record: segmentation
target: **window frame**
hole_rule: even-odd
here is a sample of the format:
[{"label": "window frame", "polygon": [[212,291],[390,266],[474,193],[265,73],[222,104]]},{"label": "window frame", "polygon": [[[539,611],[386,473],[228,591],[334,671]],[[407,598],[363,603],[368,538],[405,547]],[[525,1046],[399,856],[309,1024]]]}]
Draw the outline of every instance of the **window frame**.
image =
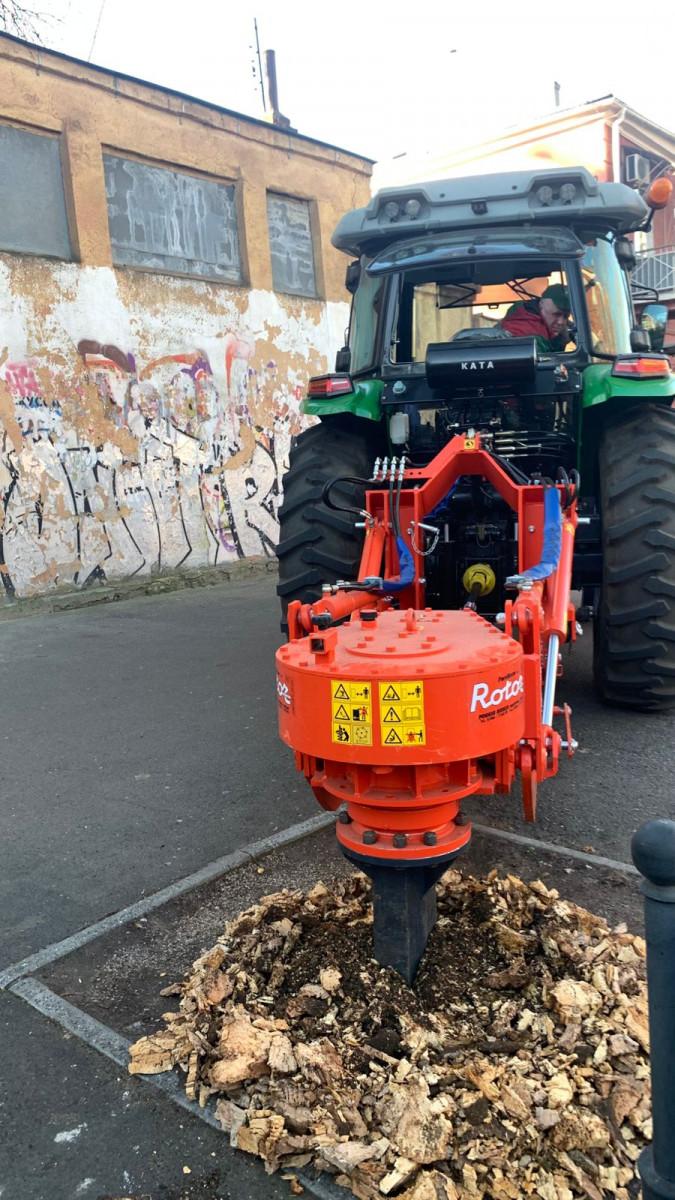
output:
[{"label": "window frame", "polygon": [[[113,269],[122,271],[126,270],[156,275],[164,275],[176,279],[199,281],[221,287],[242,288],[251,287],[244,212],[243,180],[227,175],[215,175],[178,162],[160,159],[118,146],[101,144],[101,166],[110,251]],[[110,228],[110,218],[105,180],[105,157],[114,157],[148,166],[152,168],[189,176],[200,180],[233,188],[233,197],[239,254],[240,276],[239,280],[230,280],[196,271],[183,272],[167,268],[134,263],[114,262],[114,245]]]},{"label": "window frame", "polygon": [[[265,208],[267,224],[270,269],[272,276],[272,290],[277,294],[295,298],[299,300],[313,300],[320,301],[325,299],[325,288],[321,250],[321,242],[318,203],[315,197],[305,196],[273,186],[265,186]],[[310,240],[312,252],[315,290],[313,294],[288,290],[278,287],[275,282],[271,241],[269,237],[269,197],[299,202],[308,205]]]},{"label": "window frame", "polygon": [[79,243],[73,217],[73,210],[69,160],[64,132],[61,128],[53,129],[27,124],[4,117],[0,119],[0,128],[9,128],[21,133],[51,141],[56,146],[63,203],[63,211],[68,254],[50,252],[42,249],[12,248],[0,245],[0,253],[15,256],[23,256],[55,262],[64,262],[71,263],[79,261]]}]

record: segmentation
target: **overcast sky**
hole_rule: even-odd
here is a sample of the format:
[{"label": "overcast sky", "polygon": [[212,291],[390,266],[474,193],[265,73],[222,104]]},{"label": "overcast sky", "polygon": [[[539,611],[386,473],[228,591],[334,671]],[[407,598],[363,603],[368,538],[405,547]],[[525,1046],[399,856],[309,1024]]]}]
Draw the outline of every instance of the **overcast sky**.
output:
[{"label": "overcast sky", "polygon": [[254,16],[258,19],[261,47],[276,49],[281,108],[300,132],[377,159],[461,144],[554,108],[554,80],[561,84],[561,106],[566,107],[612,92],[662,126],[675,130],[675,89],[671,67],[675,37],[675,6],[671,0],[639,8],[605,0],[571,0],[567,3],[479,0],[469,3],[452,0],[339,0],[285,0],[109,0],[33,0],[34,6],[53,17],[41,28],[45,44],[98,64],[146,79],[254,116],[263,116],[258,75],[253,76]]}]

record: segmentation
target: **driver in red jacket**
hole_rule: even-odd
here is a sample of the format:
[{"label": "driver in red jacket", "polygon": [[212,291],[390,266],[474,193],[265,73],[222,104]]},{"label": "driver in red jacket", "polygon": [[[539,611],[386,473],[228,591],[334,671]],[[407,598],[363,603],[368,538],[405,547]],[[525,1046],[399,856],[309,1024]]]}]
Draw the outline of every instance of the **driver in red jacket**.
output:
[{"label": "driver in red jacket", "polygon": [[501,322],[501,327],[513,336],[526,337],[534,336],[539,350],[545,352],[559,352],[564,350],[570,337],[569,328],[569,321],[571,310],[567,289],[561,284],[551,284],[542,294],[540,298],[518,303],[511,307]]}]

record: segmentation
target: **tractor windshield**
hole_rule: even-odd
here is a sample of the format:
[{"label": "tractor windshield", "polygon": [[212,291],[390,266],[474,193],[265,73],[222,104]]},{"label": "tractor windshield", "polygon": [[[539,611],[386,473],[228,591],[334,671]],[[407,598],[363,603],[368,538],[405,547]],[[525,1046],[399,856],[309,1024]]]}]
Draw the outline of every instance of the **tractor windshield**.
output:
[{"label": "tractor windshield", "polygon": [[494,229],[468,240],[465,232],[396,243],[371,260],[362,259],[362,274],[354,300],[350,329],[351,367],[353,375],[374,369],[379,363],[423,368],[429,343],[534,335],[540,356],[574,353],[579,348],[606,354],[630,352],[631,304],[625,273],[621,270],[612,245],[601,237],[582,244],[570,230],[528,231],[518,237],[514,232]]},{"label": "tractor windshield", "polygon": [[389,361],[393,363],[424,363],[428,344],[489,337],[532,336],[537,338],[540,354],[569,352],[576,349],[574,323],[566,270],[563,263],[547,261],[524,269],[519,264],[487,262],[480,265],[479,271],[472,265],[445,270],[407,272],[400,276],[393,307]]}]

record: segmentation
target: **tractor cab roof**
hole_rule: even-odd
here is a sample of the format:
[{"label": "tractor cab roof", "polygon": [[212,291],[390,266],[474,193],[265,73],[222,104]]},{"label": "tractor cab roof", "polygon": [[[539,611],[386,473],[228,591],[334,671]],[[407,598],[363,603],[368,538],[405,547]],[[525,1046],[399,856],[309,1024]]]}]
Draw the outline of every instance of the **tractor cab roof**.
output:
[{"label": "tractor cab roof", "polygon": [[625,233],[638,229],[648,217],[649,209],[639,192],[621,183],[599,183],[584,166],[483,175],[383,189],[377,193],[366,207],[345,213],[332,236],[333,246],[357,257],[374,254],[393,242],[445,231],[467,230],[473,233],[483,226],[571,226],[582,238],[608,232]]}]

